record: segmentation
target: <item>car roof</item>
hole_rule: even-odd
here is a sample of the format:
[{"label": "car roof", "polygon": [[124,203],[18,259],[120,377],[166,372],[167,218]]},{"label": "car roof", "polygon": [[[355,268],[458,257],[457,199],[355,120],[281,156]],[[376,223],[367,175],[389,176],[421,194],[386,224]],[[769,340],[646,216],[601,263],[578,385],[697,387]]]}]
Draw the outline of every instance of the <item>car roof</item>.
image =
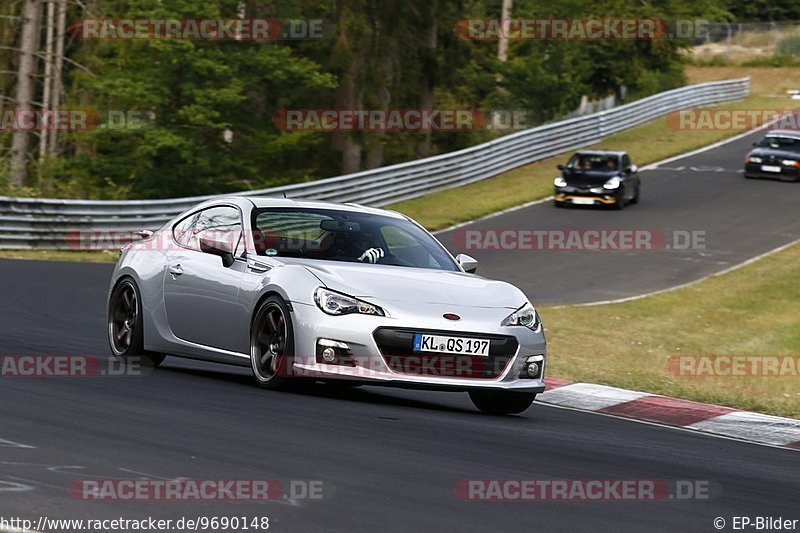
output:
[{"label": "car roof", "polygon": [[795,130],[783,129],[770,130],[766,135],[768,137],[776,137],[778,136],[783,137],[787,137],[795,139],[800,139],[800,131]]},{"label": "car roof", "polygon": [[358,212],[404,219],[407,217],[395,211],[365,206],[360,204],[352,203],[340,203],[315,200],[310,200],[265,196],[239,196],[230,198],[220,198],[216,201],[235,200],[243,200],[251,202],[257,208],[292,208],[321,209],[345,211],[354,211]]},{"label": "car roof", "polygon": [[610,150],[581,150],[576,152],[576,154],[585,155],[607,155],[622,156],[626,154],[626,151]]}]

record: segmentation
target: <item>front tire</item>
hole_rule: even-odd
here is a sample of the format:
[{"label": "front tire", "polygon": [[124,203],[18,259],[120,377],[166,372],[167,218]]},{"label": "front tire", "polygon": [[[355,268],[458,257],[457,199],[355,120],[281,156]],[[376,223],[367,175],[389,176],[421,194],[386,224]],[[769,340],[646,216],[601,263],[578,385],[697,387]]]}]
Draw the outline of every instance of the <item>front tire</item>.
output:
[{"label": "front tire", "polygon": [[630,204],[634,205],[638,204],[640,200],[641,190],[640,192],[641,186],[637,186],[635,195],[634,196],[631,200]]},{"label": "front tire", "polygon": [[291,382],[290,376],[293,368],[294,344],[294,332],[289,310],[283,299],[278,296],[270,296],[260,305],[254,317],[251,329],[251,365],[256,382],[262,388],[274,390],[285,389]]},{"label": "front tire", "polygon": [[138,288],[133,280],[125,277],[114,289],[109,301],[108,314],[108,333],[109,343],[113,354],[117,359],[128,362],[135,358],[140,358],[141,362],[150,366],[157,367],[165,360],[165,355],[149,352],[144,349],[144,339],[142,309],[140,294]]},{"label": "front tire", "polygon": [[481,411],[487,414],[496,415],[502,415],[517,414],[521,413],[530,407],[536,397],[536,393],[525,393],[501,391],[470,391],[469,396],[475,406]]},{"label": "front tire", "polygon": [[621,190],[618,195],[614,204],[613,203],[613,208],[617,210],[623,210],[626,204],[625,195],[625,191]]}]

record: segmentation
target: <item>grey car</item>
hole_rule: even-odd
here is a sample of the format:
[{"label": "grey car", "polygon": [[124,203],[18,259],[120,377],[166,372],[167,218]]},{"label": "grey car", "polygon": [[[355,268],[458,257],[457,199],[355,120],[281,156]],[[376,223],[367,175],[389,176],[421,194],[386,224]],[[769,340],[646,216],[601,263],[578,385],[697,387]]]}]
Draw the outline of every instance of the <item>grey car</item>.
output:
[{"label": "grey car", "polygon": [[268,389],[286,388],[303,380],[351,386],[364,384],[467,392],[478,409],[493,414],[522,413],[545,388],[546,342],[540,318],[529,299],[516,286],[474,275],[478,263],[467,255],[452,256],[431,234],[411,219],[396,212],[357,205],[260,197],[233,197],[208,201],[184,212],[155,232],[142,232],[143,238],[124,247],[113,274],[108,298],[108,335],[114,356],[124,359],[137,357],[156,367],[169,355],[251,367],[257,384]]}]

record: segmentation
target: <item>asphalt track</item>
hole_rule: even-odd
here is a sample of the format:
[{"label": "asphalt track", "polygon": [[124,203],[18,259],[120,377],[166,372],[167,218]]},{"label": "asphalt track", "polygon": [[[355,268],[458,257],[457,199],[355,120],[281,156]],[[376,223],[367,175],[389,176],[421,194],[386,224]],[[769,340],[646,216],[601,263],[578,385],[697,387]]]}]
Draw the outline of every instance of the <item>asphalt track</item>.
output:
[{"label": "asphalt track", "polygon": [[[621,211],[591,207],[557,208],[547,202],[486,219],[436,236],[454,253],[463,252],[479,259],[479,274],[515,283],[538,304],[583,303],[625,298],[690,282],[719,271],[800,238],[800,218],[797,214],[800,203],[800,183],[743,179],[743,157],[764,132],[757,132],[713,149],[667,163],[655,169],[642,172],[642,201]],[[654,250],[623,251],[612,249],[589,251],[549,249],[466,249],[463,233],[468,230],[489,232],[539,230],[615,230],[653,231],[655,245],[663,235],[665,246]],[[690,231],[703,238],[702,246],[684,248],[684,238]],[[492,245],[482,233],[482,242]]]},{"label": "asphalt track", "polygon": [[[39,518],[177,518],[205,516],[269,516],[272,531],[701,531],[715,531],[713,519],[723,517],[730,532],[733,516],[800,518],[800,453],[537,404],[520,416],[498,418],[479,415],[464,394],[399,391],[369,387],[342,392],[319,386],[301,393],[264,392],[252,385],[247,370],[168,358],[163,367],[141,377],[47,378],[0,378],[0,517]],[[800,187],[789,183],[749,182],[735,172],[747,139],[713,152],[692,157],[692,166],[725,164],[725,172],[655,171],[646,173],[643,203],[622,212],[556,209],[542,204],[483,222],[491,227],[601,227],[706,229],[709,248],[705,253],[554,253],[481,255],[483,273],[516,281],[549,302],[590,300],[628,295],[694,279],[800,236],[794,203]],[[0,260],[0,354],[80,354],[107,357],[104,310],[110,266]],[[455,495],[454,487],[462,479],[629,479],[710,481],[714,498],[705,501],[607,502],[463,502]],[[214,501],[188,502],[81,501],[70,497],[67,489],[76,479],[262,479],[323,481],[323,499],[257,503]],[[681,160],[670,167],[691,165]]]}]

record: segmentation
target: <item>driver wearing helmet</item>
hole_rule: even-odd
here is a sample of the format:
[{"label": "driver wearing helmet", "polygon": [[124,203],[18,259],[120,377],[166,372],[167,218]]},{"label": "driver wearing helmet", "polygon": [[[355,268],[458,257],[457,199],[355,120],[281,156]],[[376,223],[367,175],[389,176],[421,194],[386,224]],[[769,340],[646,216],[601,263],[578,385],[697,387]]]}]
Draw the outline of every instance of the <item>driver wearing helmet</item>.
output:
[{"label": "driver wearing helmet", "polygon": [[367,231],[358,231],[356,232],[346,232],[342,236],[341,256],[347,259],[371,263],[376,263],[385,256],[384,250],[377,245],[377,240],[373,234]]}]

